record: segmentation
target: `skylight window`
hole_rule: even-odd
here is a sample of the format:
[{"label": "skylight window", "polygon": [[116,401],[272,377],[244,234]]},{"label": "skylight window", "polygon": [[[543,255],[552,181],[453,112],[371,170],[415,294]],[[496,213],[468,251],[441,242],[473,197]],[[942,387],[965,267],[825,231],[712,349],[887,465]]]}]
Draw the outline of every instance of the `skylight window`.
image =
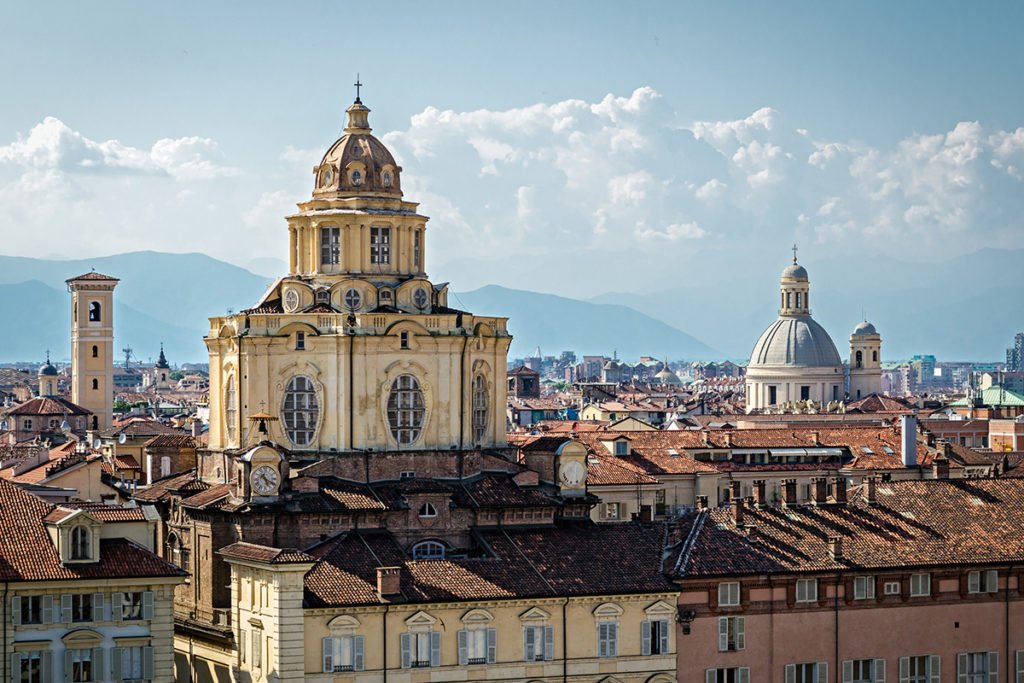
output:
[{"label": "skylight window", "polygon": [[874,454],[873,450],[869,447],[863,445],[862,450],[864,454],[870,455]]},{"label": "skylight window", "polygon": [[670,447],[667,451],[669,456],[674,458],[680,456],[679,452],[675,449]]},{"label": "skylight window", "polygon": [[883,446],[883,448],[884,452],[891,455],[895,453],[895,452],[891,447],[887,446]]}]

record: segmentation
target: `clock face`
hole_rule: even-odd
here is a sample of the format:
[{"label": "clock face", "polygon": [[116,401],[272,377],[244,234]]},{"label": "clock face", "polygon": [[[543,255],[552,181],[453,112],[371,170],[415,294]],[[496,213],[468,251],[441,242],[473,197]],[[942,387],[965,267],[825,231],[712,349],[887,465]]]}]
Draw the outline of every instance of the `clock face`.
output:
[{"label": "clock face", "polygon": [[560,477],[563,484],[574,487],[579,485],[584,480],[585,474],[585,468],[577,461],[572,461],[561,467]]},{"label": "clock face", "polygon": [[284,307],[287,312],[293,312],[298,308],[300,299],[299,294],[296,290],[290,289],[286,291],[284,298]]},{"label": "clock face", "polygon": [[278,472],[274,467],[267,465],[262,465],[253,470],[250,479],[251,485],[254,492],[260,495],[268,495],[274,493],[277,489],[280,482],[280,476]]}]

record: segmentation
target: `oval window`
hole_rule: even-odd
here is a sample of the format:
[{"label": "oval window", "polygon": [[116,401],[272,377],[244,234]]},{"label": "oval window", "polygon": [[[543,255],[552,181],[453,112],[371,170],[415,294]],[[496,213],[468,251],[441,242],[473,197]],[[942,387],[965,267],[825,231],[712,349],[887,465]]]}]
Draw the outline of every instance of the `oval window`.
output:
[{"label": "oval window", "polygon": [[304,376],[295,376],[289,382],[285,390],[282,408],[282,419],[287,437],[294,444],[298,446],[308,445],[312,440],[318,426],[319,414],[318,398],[312,380]]},{"label": "oval window", "polygon": [[300,301],[300,296],[297,290],[289,289],[285,292],[284,301],[284,307],[285,311],[290,313],[295,311],[298,309]]},{"label": "oval window", "polygon": [[382,182],[383,186],[388,188],[392,186],[392,175],[390,171],[384,171],[382,175]]},{"label": "oval window", "polygon": [[344,295],[344,301],[346,308],[353,311],[358,310],[361,305],[361,294],[359,290],[354,288],[349,288]]},{"label": "oval window", "polygon": [[418,440],[421,434],[425,415],[425,407],[423,393],[416,377],[410,374],[398,375],[393,382],[390,391],[387,406],[387,417],[392,436],[399,445],[411,444]]},{"label": "oval window", "polygon": [[353,170],[351,174],[351,179],[352,185],[357,186],[362,185],[362,173],[358,170]]},{"label": "oval window", "polygon": [[413,294],[413,301],[415,306],[421,309],[426,308],[429,301],[428,295],[425,289],[421,288],[417,288]]}]

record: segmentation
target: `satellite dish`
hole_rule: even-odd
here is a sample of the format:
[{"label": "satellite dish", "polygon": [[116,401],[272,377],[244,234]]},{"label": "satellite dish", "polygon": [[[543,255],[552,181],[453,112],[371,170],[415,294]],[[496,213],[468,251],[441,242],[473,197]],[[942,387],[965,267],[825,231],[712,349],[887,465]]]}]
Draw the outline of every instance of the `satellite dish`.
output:
[{"label": "satellite dish", "polygon": [[95,438],[93,442],[93,448],[96,450],[100,450],[102,446],[102,442],[99,438]]},{"label": "satellite dish", "polygon": [[127,438],[126,434],[122,433],[121,433],[118,438],[118,443],[121,444],[125,444],[127,440]]}]

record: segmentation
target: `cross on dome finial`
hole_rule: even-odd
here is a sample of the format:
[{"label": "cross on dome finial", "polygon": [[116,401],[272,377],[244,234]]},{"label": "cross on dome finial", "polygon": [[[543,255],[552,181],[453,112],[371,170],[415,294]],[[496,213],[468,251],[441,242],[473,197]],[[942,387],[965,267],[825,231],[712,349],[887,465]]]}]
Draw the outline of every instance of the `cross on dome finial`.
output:
[{"label": "cross on dome finial", "polygon": [[357,71],[357,79],[354,85],[356,88],[357,94],[355,102],[361,104],[360,90],[363,84],[360,81],[360,77]]},{"label": "cross on dome finial", "polygon": [[797,264],[797,254],[798,248],[796,244],[794,244],[792,248],[793,254],[793,264]]}]

